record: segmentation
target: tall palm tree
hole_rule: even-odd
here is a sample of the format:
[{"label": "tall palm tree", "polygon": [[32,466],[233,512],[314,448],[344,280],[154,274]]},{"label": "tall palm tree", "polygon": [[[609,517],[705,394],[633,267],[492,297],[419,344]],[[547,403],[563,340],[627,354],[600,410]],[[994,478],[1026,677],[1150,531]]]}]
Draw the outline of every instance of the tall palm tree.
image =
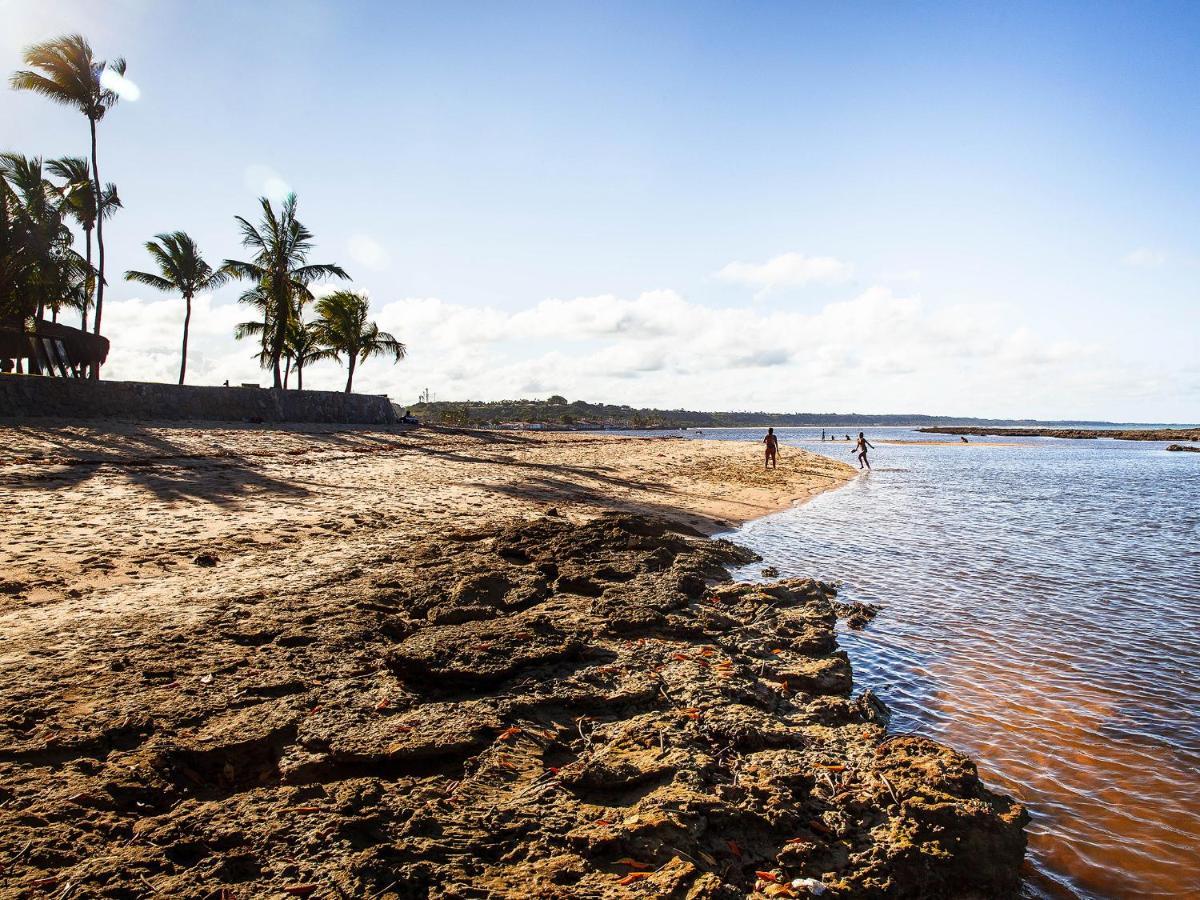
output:
[{"label": "tall palm tree", "polygon": [[185,380],[188,340],[193,298],[200,293],[211,291],[226,283],[230,276],[222,269],[214,270],[202,257],[194,240],[183,231],[156,235],[157,240],[148,241],[145,246],[157,265],[160,274],[137,271],[126,271],[125,279],[164,291],[175,291],[182,295],[186,304],[186,310],[183,331],[179,384],[183,385]]},{"label": "tall palm tree", "polygon": [[391,355],[396,363],[406,356],[406,347],[390,334],[379,330],[376,323],[367,321],[369,306],[365,296],[348,290],[341,290],[321,298],[315,307],[319,317],[315,328],[320,339],[339,358],[344,352],[348,360],[348,376],[345,391],[350,394],[357,361],[366,361],[370,356]]},{"label": "tall palm tree", "polygon": [[[30,46],[25,50],[24,59],[31,69],[14,72],[10,80],[13,89],[33,91],[59,103],[76,108],[88,118],[91,143],[91,165],[96,197],[103,197],[97,150],[96,125],[119,100],[116,92],[103,86],[101,77],[106,68],[123,77],[126,70],[126,60],[118,58],[110,62],[95,59],[89,43],[82,35],[74,34]],[[96,234],[98,254],[98,278],[93,333],[100,334],[105,282],[105,251],[103,235],[103,215],[96,218]],[[99,378],[99,365],[92,368],[92,378]]]},{"label": "tall palm tree", "polygon": [[[104,218],[109,218],[122,206],[115,185],[108,183],[105,187],[103,196],[98,204],[94,182],[91,177],[88,161],[82,157],[64,157],[46,162],[46,167],[53,175],[65,181],[60,190],[70,214],[84,232],[86,248],[85,260],[90,269],[92,261],[92,235],[100,209]],[[82,309],[81,329],[87,331],[87,316],[95,290],[94,279],[89,279]]]},{"label": "tall palm tree", "polygon": [[317,323],[303,323],[296,322],[289,330],[285,347],[285,352],[293,364],[297,377],[297,390],[303,390],[303,370],[305,366],[323,360],[336,358],[336,351],[323,345]]},{"label": "tall palm tree", "polygon": [[253,303],[263,302],[262,331],[246,332],[239,335],[258,334],[263,338],[264,366],[273,369],[274,388],[282,389],[281,364],[289,326],[300,320],[302,307],[314,298],[309,287],[315,282],[332,277],[350,279],[345,271],[333,264],[309,264],[307,258],[312,246],[313,235],[296,217],[296,195],[289,194],[277,215],[268,197],[260,198],[262,217],[258,226],[241,217],[235,217],[241,228],[244,246],[255,252],[251,261],[226,260],[224,268],[235,277],[253,282],[257,288],[249,293]]}]

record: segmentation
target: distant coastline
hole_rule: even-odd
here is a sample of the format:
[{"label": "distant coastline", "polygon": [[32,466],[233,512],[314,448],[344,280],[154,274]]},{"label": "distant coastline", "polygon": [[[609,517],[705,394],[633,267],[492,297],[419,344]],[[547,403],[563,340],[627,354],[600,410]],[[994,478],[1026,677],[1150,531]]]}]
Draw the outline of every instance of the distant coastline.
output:
[{"label": "distant coastline", "polygon": [[941,427],[993,428],[1109,428],[1134,424],[1097,421],[1055,421],[944,416],[912,413],[898,414],[831,413],[773,413],[757,411],[702,411],[678,409],[671,410],[579,401],[569,402],[560,395],[544,400],[464,401],[424,401],[405,408],[422,421],[433,424],[478,427],[513,427],[534,425],[546,430],[679,429],[702,428],[791,427],[844,428],[859,427],[909,427],[920,430]]},{"label": "distant coastline", "polygon": [[928,433],[965,435],[1020,437],[1050,437],[1068,439],[1096,439],[1105,438],[1121,440],[1152,441],[1200,441],[1200,427],[1188,427],[1145,429],[1112,429],[1038,428],[933,426],[917,428],[919,432]]}]

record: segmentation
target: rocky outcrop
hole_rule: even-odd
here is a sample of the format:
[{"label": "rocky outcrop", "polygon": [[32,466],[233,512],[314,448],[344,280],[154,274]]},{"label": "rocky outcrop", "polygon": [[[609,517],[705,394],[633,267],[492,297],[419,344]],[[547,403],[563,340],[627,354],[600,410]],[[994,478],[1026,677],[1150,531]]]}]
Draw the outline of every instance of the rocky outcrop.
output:
[{"label": "rocky outcrop", "polygon": [[887,735],[883,705],[869,693],[853,695],[850,663],[835,639],[838,609],[833,586],[804,578],[759,585],[731,583],[724,567],[752,559],[735,545],[679,534],[657,520],[614,514],[580,525],[552,517],[499,530],[436,536],[299,597],[264,592],[213,612],[199,642],[170,635],[98,665],[87,695],[107,700],[48,731],[11,708],[0,724],[0,876],[12,896],[72,887],[81,896],[249,897],[275,895],[397,898],[674,897],[992,898],[1016,895],[1025,841],[1023,807],[983,786],[971,760],[926,738]]},{"label": "rocky outcrop", "polygon": [[937,426],[917,428],[917,431],[927,433],[986,436],[1051,437],[1069,439],[1109,439],[1151,441],[1185,440],[1200,441],[1200,430],[1192,428],[1142,429],[1085,429],[1035,428]]}]

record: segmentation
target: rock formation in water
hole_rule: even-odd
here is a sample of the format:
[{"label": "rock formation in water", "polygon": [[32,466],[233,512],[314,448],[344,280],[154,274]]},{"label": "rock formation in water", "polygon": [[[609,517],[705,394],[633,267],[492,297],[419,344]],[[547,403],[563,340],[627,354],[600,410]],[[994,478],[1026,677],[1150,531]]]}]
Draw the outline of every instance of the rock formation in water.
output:
[{"label": "rock formation in water", "polygon": [[1187,440],[1200,442],[1200,430],[1191,428],[1143,429],[1101,429],[984,427],[937,426],[933,427],[922,427],[915,430],[926,433],[961,435],[1023,437],[1051,437],[1069,439],[1110,439],[1152,441]]}]

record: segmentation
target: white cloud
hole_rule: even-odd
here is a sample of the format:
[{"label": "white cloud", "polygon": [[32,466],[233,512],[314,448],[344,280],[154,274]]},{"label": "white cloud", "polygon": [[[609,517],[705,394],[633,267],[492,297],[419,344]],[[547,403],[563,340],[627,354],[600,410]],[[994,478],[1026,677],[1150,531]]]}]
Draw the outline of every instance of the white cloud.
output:
[{"label": "white cloud", "polygon": [[390,257],[386,249],[377,241],[368,235],[362,234],[355,234],[350,237],[347,244],[347,252],[353,261],[372,271],[382,271],[390,266]]},{"label": "white cloud", "polygon": [[[176,382],[178,378],[185,304],[180,296],[163,296],[148,300],[140,298],[106,301],[102,328],[111,341],[111,352],[103,373],[106,378],[142,381]],[[194,299],[190,326],[187,382],[193,384],[219,384],[227,379],[233,384],[262,381],[263,376],[254,357],[255,349],[252,342],[237,342],[232,338],[236,323],[252,318],[249,310],[236,304],[213,305],[208,295]]]},{"label": "white cloud", "polygon": [[1140,247],[1125,255],[1122,260],[1125,265],[1146,268],[1155,268],[1164,265],[1168,259],[1165,251],[1146,247]]},{"label": "white cloud", "polygon": [[[712,306],[691,301],[674,291],[659,289],[628,298],[609,295],[546,300],[515,310],[452,303],[436,298],[405,298],[372,307],[378,325],[409,345],[409,357],[397,365],[373,358],[356,372],[355,388],[410,403],[425,386],[441,399],[495,399],[550,395],[671,408],[957,413],[982,415],[1115,417],[1111,404],[1124,398],[1134,409],[1151,390],[1182,393],[1196,378],[1159,370],[1151,362],[1120,359],[1104,347],[1033,333],[1000,305],[965,304],[933,307],[920,297],[898,295],[882,286],[812,311],[758,306]],[[177,377],[183,305],[178,297],[106,301],[105,330],[114,341],[107,377],[170,382]],[[194,307],[188,383],[270,383],[254,359],[254,344],[232,340],[233,326],[250,315],[244,308],[199,298]],[[306,370],[305,387],[337,391],[344,385],[344,369],[329,361]]]},{"label": "white cloud", "polygon": [[730,262],[716,273],[716,277],[726,281],[746,284],[764,289],[769,289],[780,286],[796,286],[814,282],[840,282],[848,279],[852,271],[850,265],[831,257],[807,257],[800,253],[790,252],[772,258],[762,263],[752,263],[740,261]]},{"label": "white cloud", "polygon": [[1083,379],[1064,403],[1089,399],[1085,383],[1108,365],[1100,347],[1038,339],[999,307],[972,305],[931,308],[919,298],[898,296],[879,286],[812,313],[744,307],[715,307],[694,303],[672,291],[652,291],[629,299],[609,295],[546,300],[517,312],[453,304],[430,298],[399,299],[378,309],[379,323],[410,344],[410,357],[398,367],[364,366],[362,386],[408,400],[428,385],[441,398],[493,399],[554,393],[642,405],[799,410],[989,411],[1011,403],[1011,414],[1034,414],[1027,404],[1043,390],[1046,380],[1072,373]]}]

